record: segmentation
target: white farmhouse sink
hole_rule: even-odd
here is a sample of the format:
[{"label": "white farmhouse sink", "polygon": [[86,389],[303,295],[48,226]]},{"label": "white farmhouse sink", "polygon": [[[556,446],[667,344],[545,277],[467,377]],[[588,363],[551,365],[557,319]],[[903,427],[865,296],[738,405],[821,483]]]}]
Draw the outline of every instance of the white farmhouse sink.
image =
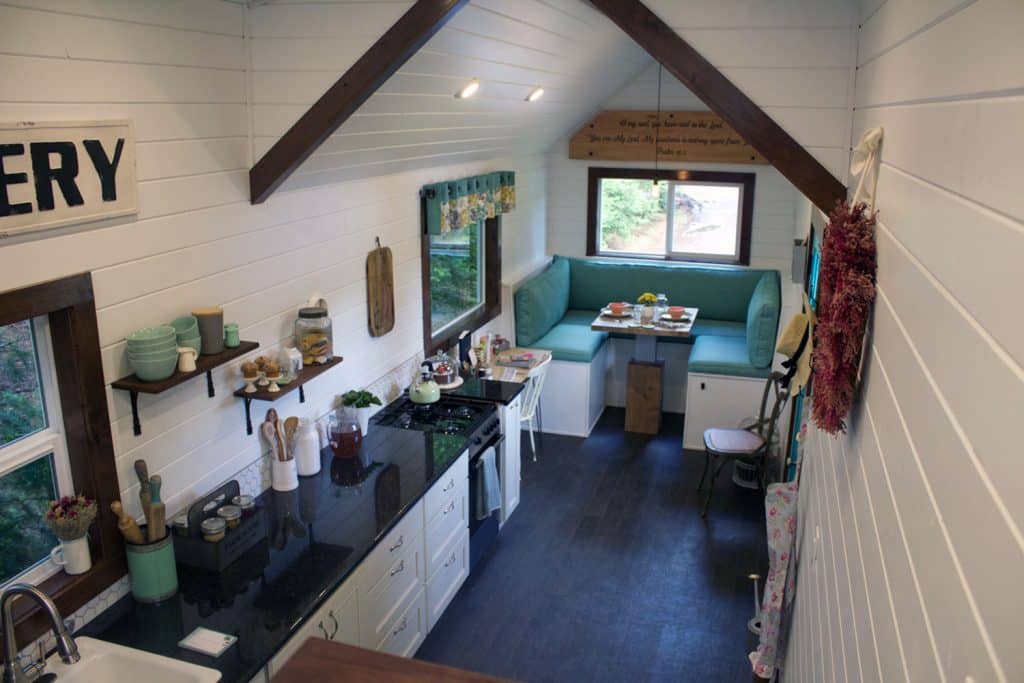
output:
[{"label": "white farmhouse sink", "polygon": [[71,665],[63,664],[56,655],[47,660],[46,673],[57,673],[57,681],[65,683],[107,683],[123,681],[138,681],[148,683],[216,683],[222,677],[219,671],[99,640],[86,637],[75,638],[81,657],[80,661]]}]

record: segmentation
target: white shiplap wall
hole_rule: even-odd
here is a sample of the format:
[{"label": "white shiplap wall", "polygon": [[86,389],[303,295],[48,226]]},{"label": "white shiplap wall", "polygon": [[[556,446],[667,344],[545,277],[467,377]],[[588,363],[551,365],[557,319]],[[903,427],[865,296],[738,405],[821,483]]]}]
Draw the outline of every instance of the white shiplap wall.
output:
[{"label": "white shiplap wall", "polygon": [[760,0],[647,0],[646,5],[686,40],[822,163],[839,180],[846,181],[857,15],[854,0],[790,0],[771,2]]},{"label": "white shiplap wall", "polygon": [[885,136],[878,192],[878,288],[864,382],[846,435],[833,439],[811,429],[802,479],[803,541],[797,604],[785,681],[1024,681],[1024,652],[1019,645],[1024,603],[1018,585],[1024,573],[1024,496],[1019,429],[1024,412],[1024,318],[1018,296],[1024,287],[1024,210],[1019,159],[1024,148],[1020,125],[1024,112],[1024,5],[1017,0],[940,1],[874,0],[864,3],[859,41],[854,139],[867,127],[884,126]]},{"label": "white shiplap wall", "polygon": [[[528,270],[543,257],[545,172],[543,156],[448,156],[429,166],[385,164],[362,169],[361,176],[277,194],[257,207],[248,203],[249,129],[246,28],[247,8],[214,0],[18,0],[0,4],[0,79],[8,85],[0,96],[0,120],[133,119],[138,140],[139,214],[135,220],[124,219],[7,242],[0,246],[0,292],[81,271],[93,271],[106,382],[128,373],[122,338],[131,329],[164,322],[199,305],[223,305],[227,320],[239,322],[243,338],[258,341],[265,352],[289,340],[295,310],[316,290],[326,294],[334,318],[335,346],[346,362],[308,387],[304,406],[290,395],[277,408],[285,414],[316,416],[326,412],[338,392],[372,382],[421,350],[421,324],[418,189],[423,183],[506,167],[517,170],[519,207],[504,220],[504,269],[512,275]],[[127,393],[107,390],[120,481],[129,512],[138,512],[131,463],[141,457],[163,478],[169,510],[174,511],[260,458],[258,438],[245,435],[242,404],[230,394],[239,382],[235,365],[214,372],[217,396],[210,399],[199,381],[186,384],[157,397],[140,397],[143,436],[134,437]],[[366,330],[364,258],[377,236],[396,253],[396,330],[381,339],[370,339]],[[374,39],[380,23],[346,12],[336,18],[353,34]]]},{"label": "white shiplap wall", "polygon": [[[456,15],[296,171],[285,187],[307,187],[366,175],[454,162],[543,152],[552,142],[592,112],[594,106],[632,77],[647,59],[642,50],[597,11],[579,0],[473,0]],[[250,12],[254,151],[258,159],[379,35],[412,4],[409,0],[372,2],[329,1],[312,3],[273,2],[254,7]],[[481,81],[480,92],[471,99],[459,100],[453,95],[474,77]],[[524,98],[537,85],[546,89],[543,99],[529,104]]]}]

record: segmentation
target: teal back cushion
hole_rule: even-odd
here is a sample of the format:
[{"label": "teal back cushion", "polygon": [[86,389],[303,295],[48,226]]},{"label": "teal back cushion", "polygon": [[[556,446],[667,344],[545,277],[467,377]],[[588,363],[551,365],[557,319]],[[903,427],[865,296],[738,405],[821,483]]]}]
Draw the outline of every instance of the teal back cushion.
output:
[{"label": "teal back cushion", "polygon": [[781,307],[781,292],[778,272],[765,272],[761,277],[750,299],[746,317],[747,327],[747,348],[750,362],[754,367],[763,368],[770,366],[772,362]]},{"label": "teal back cushion", "polygon": [[569,262],[565,259],[556,257],[551,265],[541,273],[528,281],[515,292],[516,343],[520,346],[527,346],[537,341],[562,319],[568,307],[569,293]]},{"label": "teal back cushion", "polygon": [[699,308],[698,318],[745,323],[747,319],[748,307],[751,297],[765,271],[726,266],[696,266],[692,265],[602,261],[585,259],[566,259],[570,264],[570,309],[598,310],[612,301],[634,302],[642,292],[664,293],[668,296],[670,304]]}]

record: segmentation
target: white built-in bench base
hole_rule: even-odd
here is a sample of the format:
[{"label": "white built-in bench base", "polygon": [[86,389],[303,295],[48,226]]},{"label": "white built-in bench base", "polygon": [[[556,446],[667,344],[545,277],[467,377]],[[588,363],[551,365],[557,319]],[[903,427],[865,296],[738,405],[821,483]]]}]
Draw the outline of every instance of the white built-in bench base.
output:
[{"label": "white built-in bench base", "polygon": [[694,373],[687,374],[686,404],[683,443],[685,449],[704,450],[703,434],[706,429],[715,427],[728,428],[738,427],[743,422],[757,417],[767,378],[749,378],[724,375]]},{"label": "white built-in bench base", "polygon": [[605,405],[605,377],[608,364],[608,344],[604,343],[590,363],[551,360],[540,399],[543,432],[582,437],[587,437],[603,412]]}]

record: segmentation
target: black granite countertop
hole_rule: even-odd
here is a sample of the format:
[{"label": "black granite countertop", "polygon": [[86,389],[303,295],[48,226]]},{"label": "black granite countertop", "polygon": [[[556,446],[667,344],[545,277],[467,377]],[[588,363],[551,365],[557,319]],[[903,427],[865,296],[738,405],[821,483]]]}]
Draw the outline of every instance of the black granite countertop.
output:
[{"label": "black granite countertop", "polygon": [[468,378],[460,387],[444,393],[449,395],[476,400],[488,401],[506,405],[512,402],[524,389],[525,385],[521,383],[486,379]]},{"label": "black granite countertop", "polygon": [[[454,463],[466,447],[464,438],[375,426],[363,441],[361,458],[335,459],[328,448],[322,452],[323,469],[314,477],[300,477],[300,489],[288,492],[267,491],[257,499],[260,514],[266,515],[268,535],[221,574],[194,571],[178,564],[179,592],[174,598],[157,605],[143,605],[128,595],[76,633],[221,670],[223,682],[249,682],[333,591],[344,581],[394,525]],[[177,647],[177,643],[199,626],[238,636],[238,641],[217,659]]]}]

